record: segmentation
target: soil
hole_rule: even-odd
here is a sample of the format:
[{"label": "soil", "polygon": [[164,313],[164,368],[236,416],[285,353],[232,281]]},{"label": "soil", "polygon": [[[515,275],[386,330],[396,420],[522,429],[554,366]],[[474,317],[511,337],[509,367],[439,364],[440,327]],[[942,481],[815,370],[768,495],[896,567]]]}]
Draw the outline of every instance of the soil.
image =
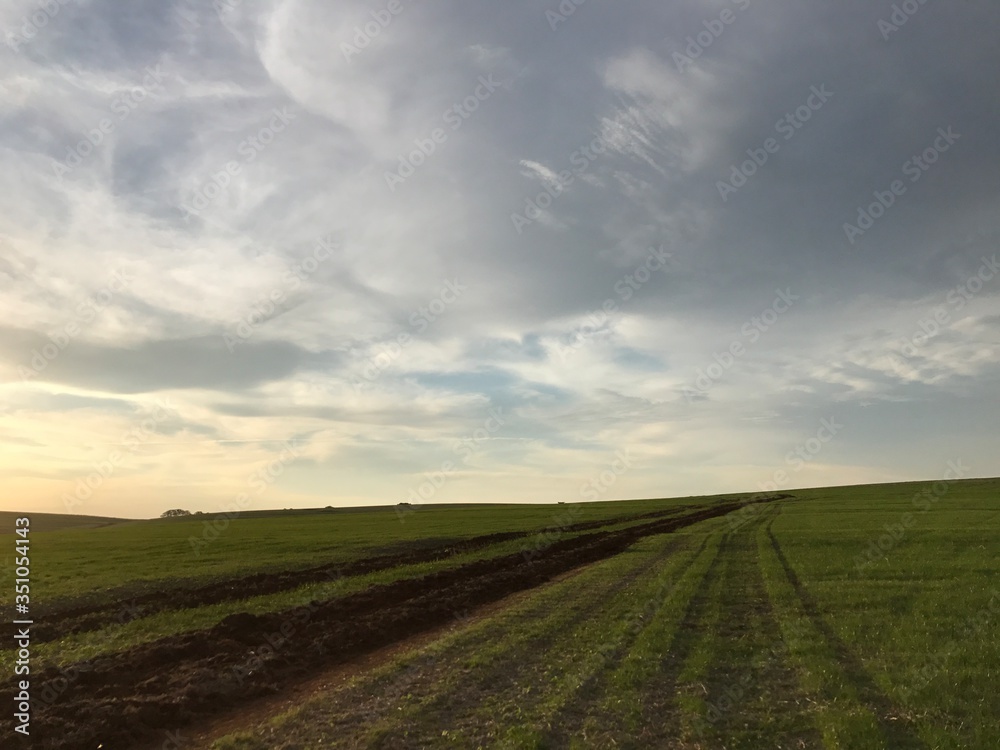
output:
[{"label": "soil", "polygon": [[[115,597],[113,602],[79,604],[43,612],[32,633],[33,642],[40,643],[54,641],[66,636],[100,629],[114,622],[123,623],[165,611],[192,608],[278,593],[314,583],[331,582],[345,577],[369,574],[401,566],[432,562],[521,538],[525,539],[538,535],[537,531],[491,533],[462,540],[450,540],[432,547],[370,557],[350,562],[332,563],[303,569],[253,574],[195,586],[175,585],[161,586],[152,592]],[[559,527],[561,533],[577,533],[610,525],[675,515],[690,508],[684,506],[667,510],[605,520],[583,522]]]},{"label": "soil", "polygon": [[[661,518],[619,530],[601,531],[555,542],[529,563],[521,553],[488,559],[415,578],[373,587],[352,595],[280,612],[257,615],[245,613],[231,615],[210,629],[176,635],[90,660],[68,678],[55,667],[33,675],[32,747],[51,750],[91,748],[120,749],[167,743],[172,733],[245,703],[276,694],[335,665],[355,659],[467,615],[474,608],[538,586],[577,567],[616,555],[646,536],[666,533],[738,510],[742,503],[732,501],[675,517]],[[245,584],[270,586],[253,576],[230,583],[234,588]],[[0,717],[0,732],[12,737],[12,718]],[[277,575],[283,581],[307,571]],[[3,686],[14,693],[12,681]]]}]

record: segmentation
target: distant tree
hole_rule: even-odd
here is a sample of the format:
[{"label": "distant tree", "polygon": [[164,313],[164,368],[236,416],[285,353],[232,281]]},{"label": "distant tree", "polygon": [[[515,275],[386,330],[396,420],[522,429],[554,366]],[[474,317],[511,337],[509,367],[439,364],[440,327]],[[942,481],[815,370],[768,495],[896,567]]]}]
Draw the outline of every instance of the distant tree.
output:
[{"label": "distant tree", "polygon": [[190,511],[182,509],[172,509],[168,510],[161,514],[161,518],[166,518],[183,517],[192,515]]}]

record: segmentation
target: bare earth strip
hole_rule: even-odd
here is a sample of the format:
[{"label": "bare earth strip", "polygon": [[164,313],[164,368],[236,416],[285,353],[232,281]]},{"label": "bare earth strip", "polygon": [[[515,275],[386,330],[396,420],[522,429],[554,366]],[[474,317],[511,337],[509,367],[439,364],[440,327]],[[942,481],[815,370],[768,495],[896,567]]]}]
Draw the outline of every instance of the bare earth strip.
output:
[{"label": "bare earth strip", "polygon": [[539,667],[553,662],[571,668],[579,662],[569,663],[559,656],[567,643],[581,645],[589,643],[586,627],[594,618],[607,619],[623,594],[645,581],[650,571],[676,550],[677,541],[669,538],[641,543],[645,548],[652,544],[658,549],[652,554],[632,555],[631,551],[605,563],[589,579],[599,595],[577,588],[584,582],[578,580],[573,592],[563,598],[562,603],[543,615],[541,627],[523,618],[507,632],[497,632],[495,640],[468,643],[468,652],[448,654],[452,668],[438,682],[428,685],[425,678],[421,700],[401,700],[395,710],[371,727],[362,728],[365,742],[345,742],[342,747],[368,746],[369,741],[380,747],[430,747],[440,742],[443,730],[447,731],[451,743],[471,747],[494,744],[510,726],[525,727],[530,721],[530,704],[536,695],[545,693],[553,685],[540,680]]},{"label": "bare earth strip", "polygon": [[[457,614],[539,585],[575,567],[619,554],[640,539],[668,532],[737,510],[739,503],[723,503],[684,516],[654,521],[618,531],[600,532],[558,542],[530,565],[519,554],[477,562],[454,569],[378,587],[328,603],[265,615],[234,615],[209,630],[170,637],[126,651],[93,659],[88,670],[67,686],[54,704],[39,709],[34,718],[47,734],[35,746],[61,748],[136,746],[241,702],[278,691],[321,670],[454,620]],[[259,652],[267,656],[257,659],[254,669],[246,669],[247,661]],[[42,684],[59,676],[56,672],[35,678]],[[0,719],[0,731],[9,730],[11,719]]]},{"label": "bare earth strip", "polygon": [[732,534],[714,621],[705,623],[704,648],[697,651],[682,673],[679,695],[689,700],[682,708],[685,747],[719,747],[755,749],[769,744],[787,748],[821,748],[821,738],[809,714],[806,697],[801,691],[765,587],[759,564],[754,523]]},{"label": "bare earth strip", "polygon": [[642,630],[633,626],[650,601],[657,602],[703,553],[708,530],[700,534],[694,529],[684,537],[654,537],[641,541],[627,552],[592,566],[572,579],[532,591],[524,605],[510,608],[482,623],[419,653],[377,675],[359,676],[352,685],[318,696],[304,708],[274,722],[263,724],[220,747],[287,749],[313,747],[354,748],[551,747],[555,720],[564,707],[576,704],[592,678],[612,664],[614,655]]},{"label": "bare earth strip", "polygon": [[[67,635],[97,630],[117,620],[125,610],[131,620],[169,610],[185,609],[277,593],[313,583],[324,583],[347,577],[363,575],[402,566],[436,561],[518,539],[527,539],[536,535],[535,530],[492,534],[444,542],[432,547],[366,558],[351,562],[332,563],[298,570],[259,573],[197,585],[159,586],[156,591],[139,594],[132,592],[122,597],[110,592],[104,596],[113,602],[83,603],[42,612],[32,638],[39,643],[56,640]],[[671,516],[691,509],[684,506],[640,515],[576,523],[560,528],[561,534],[570,534],[613,526],[617,524]]]}]

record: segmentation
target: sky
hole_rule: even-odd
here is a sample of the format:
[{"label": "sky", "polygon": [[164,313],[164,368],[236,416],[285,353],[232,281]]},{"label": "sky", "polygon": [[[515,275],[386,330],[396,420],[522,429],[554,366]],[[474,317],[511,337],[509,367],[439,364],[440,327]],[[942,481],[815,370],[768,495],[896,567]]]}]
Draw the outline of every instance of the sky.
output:
[{"label": "sky", "polygon": [[998,249],[1000,6],[987,0],[811,3],[708,0],[533,0],[337,0],[7,0],[0,8],[0,341],[0,468],[4,509],[148,518],[174,507],[205,511],[442,502],[582,502],[1000,474],[1000,273]]}]

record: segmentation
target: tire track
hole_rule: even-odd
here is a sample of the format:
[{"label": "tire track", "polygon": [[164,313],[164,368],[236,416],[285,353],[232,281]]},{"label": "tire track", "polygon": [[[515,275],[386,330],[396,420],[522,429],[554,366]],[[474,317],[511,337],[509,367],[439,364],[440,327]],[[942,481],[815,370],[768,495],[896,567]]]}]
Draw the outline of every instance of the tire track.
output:
[{"label": "tire track", "polygon": [[[477,562],[417,578],[374,587],[357,594],[292,610],[261,615],[232,615],[209,630],[178,635],[92,660],[88,668],[50,704],[37,707],[33,718],[42,733],[35,746],[52,750],[98,746],[135,747],[255,697],[281,691],[282,687],[326,668],[448,622],[458,613],[540,585],[574,568],[618,554],[643,537],[666,533],[738,510],[740,502],[723,503],[679,517],[660,520],[615,531],[598,532],[554,543],[542,557],[526,564],[520,553]],[[59,677],[58,669],[49,669],[34,677],[39,688]],[[239,672],[249,653],[260,653],[256,668]],[[12,731],[12,718],[1,717],[0,731]],[[267,650],[277,633],[285,640]]]},{"label": "tire track", "polygon": [[[549,652],[550,647],[557,647],[564,641],[579,638],[586,621],[655,566],[678,551],[680,540],[671,540],[663,548],[624,575],[601,586],[600,594],[587,596],[593,605],[575,618],[567,618],[556,612],[556,619],[564,623],[562,628],[547,629],[541,636],[534,635],[517,639],[513,644],[505,641],[502,655],[492,655],[484,664],[479,653],[475,655],[480,665],[468,680],[435,691],[415,705],[408,706],[404,714],[392,716],[379,742],[386,747],[393,746],[393,742],[402,742],[404,747],[422,745],[420,728],[428,716],[449,716],[441,721],[456,732],[471,731],[472,735],[463,735],[463,741],[485,747],[496,740],[468,709],[482,706],[500,694],[518,694],[518,699],[509,705],[517,705],[518,722],[524,722],[534,704],[533,697],[541,697],[538,690],[525,691],[525,685],[536,662],[532,655]],[[399,734],[405,730],[405,741]]]},{"label": "tire track", "polygon": [[[552,720],[548,740],[553,748],[569,748],[569,739],[583,735],[588,716],[595,710],[608,690],[607,679],[621,664],[629,650],[655,620],[662,608],[677,591],[681,583],[705,552],[710,535],[706,534],[699,545],[677,571],[671,575],[672,585],[662,584],[656,596],[658,600],[650,613],[652,598],[638,615],[633,614],[633,620],[643,621],[642,627],[627,630],[625,640],[619,643],[603,657],[599,670],[594,670],[575,692],[582,699],[574,705],[567,704],[560,708]],[[705,580],[707,570],[701,580]]]},{"label": "tire track", "polygon": [[757,747],[764,742],[775,742],[782,747],[820,747],[821,739],[807,713],[805,696],[799,688],[794,669],[783,641],[777,617],[767,593],[759,561],[756,534],[761,524],[780,513],[779,506],[771,510],[756,523],[735,535],[724,577],[720,582],[719,604],[701,647],[701,663],[689,665],[689,704],[685,713],[685,730],[689,739],[712,746],[729,743],[733,747]]},{"label": "tire track", "polygon": [[[498,533],[451,541],[431,548],[367,558],[350,562],[333,563],[297,570],[258,573],[195,586],[169,586],[151,592],[123,597],[127,603],[123,609],[122,602],[78,605],[58,610],[39,613],[39,621],[33,632],[33,640],[38,643],[50,642],[71,635],[98,630],[116,622],[122,622],[123,613],[131,621],[163,612],[198,607],[274,594],[315,583],[327,583],[344,578],[369,574],[403,566],[434,562],[507,542],[536,536],[540,530]],[[564,533],[577,533],[614,525],[676,515],[692,507],[680,507],[631,516],[576,523],[562,528]]]},{"label": "tire track", "polygon": [[795,592],[803,610],[816,630],[823,636],[832,650],[841,668],[858,691],[860,700],[867,705],[875,718],[888,746],[894,750],[927,750],[927,746],[923,741],[905,712],[899,707],[880,689],[866,670],[862,661],[836,633],[822,616],[816,601],[804,586],[792,567],[771,529],[776,515],[765,526],[767,536],[789,584]]},{"label": "tire track", "polygon": [[732,543],[732,533],[727,531],[723,536],[716,554],[695,594],[686,606],[683,616],[670,644],[670,653],[666,655],[660,670],[652,680],[643,687],[642,716],[642,726],[646,728],[640,739],[647,747],[671,747],[682,734],[682,727],[677,703],[680,678],[685,664],[695,648],[700,638],[700,627],[709,609],[712,591],[726,562],[725,558]]}]

